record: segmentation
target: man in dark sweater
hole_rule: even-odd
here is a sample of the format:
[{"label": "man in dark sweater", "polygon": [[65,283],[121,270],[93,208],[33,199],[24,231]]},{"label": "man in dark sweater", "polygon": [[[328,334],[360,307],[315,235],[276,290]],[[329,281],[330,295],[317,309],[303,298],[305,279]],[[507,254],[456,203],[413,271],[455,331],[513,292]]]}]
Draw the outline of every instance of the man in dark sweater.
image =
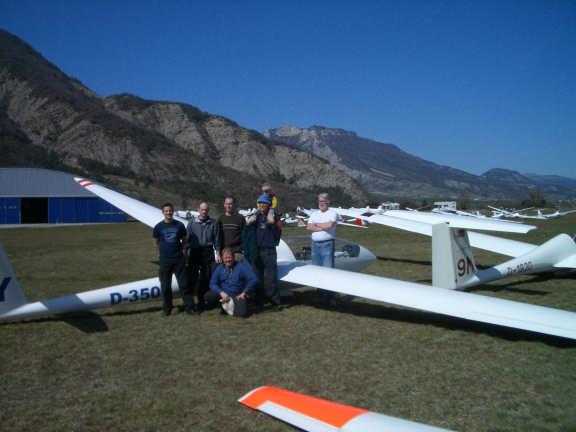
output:
[{"label": "man in dark sweater", "polygon": [[167,316],[171,314],[173,306],[172,299],[172,275],[174,274],[178,282],[179,289],[184,303],[185,310],[188,312],[192,310],[193,304],[192,294],[188,288],[183,250],[186,233],[186,229],[182,223],[173,219],[174,209],[172,203],[165,203],[162,207],[162,212],[164,217],[163,221],[156,224],[153,230],[153,235],[155,244],[159,251],[159,276],[163,301],[162,310],[163,315]]},{"label": "man in dark sweater", "polygon": [[262,308],[266,298],[271,303],[274,310],[281,310],[280,298],[278,284],[276,246],[279,244],[281,233],[279,226],[279,218],[276,212],[270,208],[271,201],[268,195],[262,194],[258,199],[258,210],[255,216],[248,222],[256,225],[256,235],[257,253],[255,265],[260,282],[256,294],[256,303],[258,308]]},{"label": "man in dark sweater", "polygon": [[243,258],[242,251],[242,232],[245,225],[245,220],[243,216],[238,213],[235,207],[235,199],[231,196],[226,196],[224,200],[224,213],[218,220],[219,229],[221,234],[221,249],[229,248],[233,251],[235,261],[239,261]]},{"label": "man in dark sweater", "polygon": [[194,311],[198,313],[204,300],[204,294],[209,290],[209,283],[215,263],[220,263],[221,259],[220,254],[221,246],[220,232],[218,228],[218,223],[209,217],[209,207],[207,203],[203,202],[198,206],[199,217],[193,219],[188,223],[187,230],[188,274],[188,282],[193,290],[195,299]]}]

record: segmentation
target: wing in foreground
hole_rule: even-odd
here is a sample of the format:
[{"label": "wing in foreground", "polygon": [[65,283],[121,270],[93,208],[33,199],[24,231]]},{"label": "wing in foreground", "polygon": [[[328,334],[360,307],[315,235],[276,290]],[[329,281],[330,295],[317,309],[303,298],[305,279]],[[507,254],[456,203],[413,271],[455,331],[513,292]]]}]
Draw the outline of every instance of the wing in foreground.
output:
[{"label": "wing in foreground", "polygon": [[573,339],[576,339],[576,313],[470,293],[456,291],[376,276],[308,265],[300,265],[292,263],[279,266],[279,277],[286,282],[314,287],[354,296],[464,319]]},{"label": "wing in foreground", "polygon": [[267,386],[258,388],[240,398],[239,402],[246,406],[266,413],[305,431],[312,432],[346,431],[351,432],[391,431],[396,432],[439,432],[447,430],[397,418],[334,402],[305,395],[289,391],[276,387]]}]

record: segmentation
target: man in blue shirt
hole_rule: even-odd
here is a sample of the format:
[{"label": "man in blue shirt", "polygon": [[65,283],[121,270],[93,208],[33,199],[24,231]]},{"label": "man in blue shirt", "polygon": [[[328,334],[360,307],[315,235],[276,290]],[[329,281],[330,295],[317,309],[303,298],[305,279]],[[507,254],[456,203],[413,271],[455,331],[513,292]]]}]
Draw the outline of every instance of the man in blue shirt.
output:
[{"label": "man in blue shirt", "polygon": [[159,276],[163,301],[162,312],[163,316],[170,316],[173,307],[172,298],[172,275],[174,274],[178,282],[178,286],[184,303],[184,307],[187,312],[192,311],[193,301],[193,297],[189,291],[187,285],[185,263],[183,251],[186,234],[186,229],[183,224],[173,218],[174,210],[172,203],[165,203],[162,207],[162,212],[164,217],[163,221],[156,224],[153,230],[153,235],[155,244],[159,251]]},{"label": "man in blue shirt", "polygon": [[223,263],[217,266],[210,280],[210,290],[204,297],[207,306],[215,306],[219,301],[221,305],[232,301],[234,305],[234,316],[247,317],[249,314],[247,303],[248,297],[251,296],[258,281],[249,264],[245,263],[244,261],[236,262],[234,258],[234,254],[230,248],[224,248],[221,255]]}]

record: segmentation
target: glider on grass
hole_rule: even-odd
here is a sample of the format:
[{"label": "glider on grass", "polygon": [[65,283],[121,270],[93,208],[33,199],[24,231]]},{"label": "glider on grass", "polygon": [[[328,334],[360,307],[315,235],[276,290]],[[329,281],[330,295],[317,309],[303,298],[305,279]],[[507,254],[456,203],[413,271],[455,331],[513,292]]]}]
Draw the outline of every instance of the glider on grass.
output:
[{"label": "glider on grass", "polygon": [[458,228],[482,230],[517,233],[526,233],[536,228],[535,226],[504,220],[498,220],[490,218],[479,218],[466,216],[458,214],[453,214],[412,210],[389,210],[366,208],[351,208],[347,209],[337,208],[333,208],[341,215],[356,218],[369,222],[373,222],[372,216],[380,216],[381,220],[400,221],[411,221],[432,224],[444,223]]},{"label": "glider on grass", "polygon": [[367,410],[282,389],[277,387],[265,386],[253,390],[238,400],[240,403],[248,407],[265,413],[302,430],[310,432],[335,432],[339,431],[348,432],[447,432],[447,430],[397,418],[373,412]]},{"label": "glider on grass", "polygon": [[[304,261],[306,257],[291,250],[287,243],[282,240],[277,248],[278,264],[278,274],[280,281],[301,286],[324,289],[335,292],[464,319],[568,338],[576,340],[576,313],[441,288],[434,288],[420,284],[353,272],[374,260],[374,256],[367,250],[357,245],[349,245],[341,250],[336,259],[341,268],[327,268],[310,265]],[[153,278],[34,303],[27,304],[4,254],[1,255],[0,320],[30,317],[141,302],[161,296],[157,278]],[[75,178],[78,183],[96,195],[151,227],[162,219],[161,210],[84,179]],[[173,290],[177,293],[178,287],[173,279]]]},{"label": "glider on grass", "polygon": [[[491,220],[486,221],[465,217],[454,216],[441,223],[434,214],[431,218],[424,218],[420,215],[419,220],[407,219],[353,209],[334,208],[338,213],[345,216],[353,216],[365,221],[426,235],[432,237],[433,285],[439,287],[453,289],[467,288],[511,276],[557,271],[574,271],[576,267],[576,243],[568,234],[559,234],[541,245],[537,245],[470,231],[468,229],[488,229],[513,232],[522,232],[527,225]],[[476,267],[471,247],[475,247],[497,253],[513,257],[512,259],[491,268],[480,270]]]}]

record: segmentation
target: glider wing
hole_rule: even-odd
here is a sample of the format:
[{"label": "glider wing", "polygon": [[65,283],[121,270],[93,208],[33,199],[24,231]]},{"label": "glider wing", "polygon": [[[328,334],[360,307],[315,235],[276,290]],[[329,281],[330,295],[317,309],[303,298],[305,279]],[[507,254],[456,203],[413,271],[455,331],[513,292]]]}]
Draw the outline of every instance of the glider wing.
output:
[{"label": "glider wing", "polygon": [[492,297],[403,281],[371,275],[315,266],[293,263],[279,266],[279,277],[286,282],[318,288],[354,296],[464,319],[568,338],[576,339],[576,313]]},{"label": "glider wing", "polygon": [[303,430],[310,432],[333,432],[337,431],[358,432],[439,432],[448,430],[434,427],[381,414],[335,402],[285,390],[277,387],[265,386],[254,390],[239,399],[240,403],[255,410],[261,411]]}]

